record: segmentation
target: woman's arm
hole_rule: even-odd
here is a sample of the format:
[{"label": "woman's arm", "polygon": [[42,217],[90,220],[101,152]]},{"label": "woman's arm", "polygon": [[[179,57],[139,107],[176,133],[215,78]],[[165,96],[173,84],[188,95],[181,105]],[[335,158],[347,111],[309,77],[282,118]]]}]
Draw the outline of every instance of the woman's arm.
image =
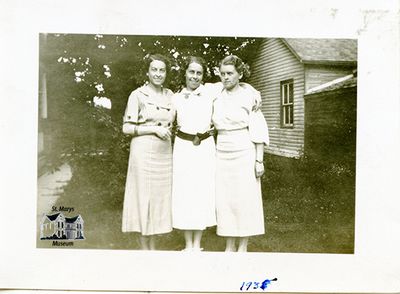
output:
[{"label": "woman's arm", "polygon": [[160,138],[160,139],[165,140],[169,139],[171,136],[171,132],[168,128],[161,126],[140,126],[128,123],[124,123],[123,128],[123,133],[129,135],[135,136],[148,135],[155,135]]},{"label": "woman's arm", "polygon": [[264,167],[263,159],[264,153],[264,144],[262,143],[257,143],[255,144],[256,154],[255,169],[255,173],[257,178],[261,177],[264,173],[265,172]]},{"label": "woman's arm", "polygon": [[133,91],[130,95],[125,112],[123,121],[124,121],[122,129],[123,133],[129,135],[135,136],[148,135],[155,135],[161,139],[166,140],[171,137],[171,133],[169,129],[165,127],[161,126],[143,126],[137,124],[138,120],[139,106],[139,99],[137,96],[137,92]]}]

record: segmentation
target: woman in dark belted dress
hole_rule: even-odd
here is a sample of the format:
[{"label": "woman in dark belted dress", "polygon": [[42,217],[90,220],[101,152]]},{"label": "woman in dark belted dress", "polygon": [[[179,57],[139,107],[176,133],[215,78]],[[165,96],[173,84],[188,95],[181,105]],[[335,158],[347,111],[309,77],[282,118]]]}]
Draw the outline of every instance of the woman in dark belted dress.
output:
[{"label": "woman in dark belted dress", "polygon": [[155,250],[155,240],[154,235],[172,232],[171,200],[172,174],[172,161],[171,128],[175,116],[171,101],[173,93],[168,89],[163,87],[166,78],[168,67],[167,59],[160,54],[149,55],[147,72],[148,83],[132,92],[129,97],[123,121],[123,132],[132,136],[123,207],[122,232],[137,232],[141,233],[140,243],[143,250]]},{"label": "woman in dark belted dress", "polygon": [[[210,131],[213,105],[213,99],[216,86],[212,84],[202,85],[203,77],[206,70],[206,64],[202,57],[191,56],[186,59],[185,72],[185,87],[173,96],[173,105],[176,110],[178,131],[175,140],[173,156],[173,181],[172,204],[173,227],[183,231],[185,239],[185,251],[201,251],[201,239],[203,231],[208,227],[216,226],[215,205],[215,143]],[[222,89],[222,83],[219,88]]]}]

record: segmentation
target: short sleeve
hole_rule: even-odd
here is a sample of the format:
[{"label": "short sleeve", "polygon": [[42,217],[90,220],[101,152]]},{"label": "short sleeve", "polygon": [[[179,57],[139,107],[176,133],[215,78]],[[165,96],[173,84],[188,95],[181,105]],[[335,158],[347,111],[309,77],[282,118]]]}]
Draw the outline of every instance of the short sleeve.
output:
[{"label": "short sleeve", "polygon": [[179,106],[179,101],[180,93],[176,93],[172,95],[171,102],[173,107],[176,108],[177,108],[178,104]]},{"label": "short sleeve", "polygon": [[250,138],[252,142],[257,143],[262,143],[266,145],[269,145],[269,133],[267,123],[263,114],[260,109],[256,111],[251,111],[249,117],[249,128]]},{"label": "short sleeve", "polygon": [[222,82],[218,82],[214,83],[208,83],[204,84],[204,85],[209,96],[214,100],[220,94],[224,87],[223,86]]},{"label": "short sleeve", "polygon": [[171,108],[174,113],[174,117],[175,116],[177,111],[180,106],[181,102],[180,95],[181,97],[180,93],[176,93],[172,95],[171,102]]},{"label": "short sleeve", "polygon": [[139,101],[135,91],[133,91],[130,95],[128,99],[128,102],[126,107],[125,112],[123,119],[123,123],[138,123],[139,105]]},{"label": "short sleeve", "polygon": [[239,85],[244,89],[249,92],[253,99],[254,100],[254,104],[252,110],[256,111],[259,109],[260,109],[262,101],[260,92],[253,87],[253,86],[249,84],[241,81]]}]

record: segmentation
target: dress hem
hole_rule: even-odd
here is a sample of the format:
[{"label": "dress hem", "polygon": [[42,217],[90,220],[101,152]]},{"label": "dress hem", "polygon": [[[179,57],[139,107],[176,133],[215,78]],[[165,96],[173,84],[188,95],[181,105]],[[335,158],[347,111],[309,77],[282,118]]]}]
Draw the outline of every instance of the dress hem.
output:
[{"label": "dress hem", "polygon": [[177,226],[173,226],[174,229],[183,230],[204,230],[208,228],[214,227],[217,225],[215,224],[211,225],[207,225],[202,227],[195,227],[197,228],[191,227]]},{"label": "dress hem", "polygon": [[122,230],[123,233],[139,233],[144,236],[160,235],[163,234],[171,233],[173,231],[172,227],[170,230],[166,231],[157,232],[144,234],[139,230]]},{"label": "dress hem", "polygon": [[239,234],[235,233],[237,234],[230,234],[218,232],[215,234],[222,237],[249,237],[254,236],[263,235],[265,234],[265,230],[264,232],[254,233]]}]

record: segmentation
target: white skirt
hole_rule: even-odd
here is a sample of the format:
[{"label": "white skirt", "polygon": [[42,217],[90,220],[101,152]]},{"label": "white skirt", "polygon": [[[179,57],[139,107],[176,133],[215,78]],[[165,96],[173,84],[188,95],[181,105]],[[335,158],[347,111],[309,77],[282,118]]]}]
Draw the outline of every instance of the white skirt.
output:
[{"label": "white skirt", "polygon": [[212,136],[202,141],[200,145],[196,146],[191,142],[177,137],[175,141],[173,153],[173,174],[172,197],[172,219],[174,228],[185,230],[203,230],[207,227],[216,226],[215,199],[215,144]]},{"label": "white skirt", "polygon": [[172,150],[171,141],[168,140],[164,141],[153,135],[145,135],[131,138],[130,152],[123,207],[122,228],[122,232],[139,232],[143,235],[151,235],[167,233],[172,231],[171,203],[172,177]]},{"label": "white skirt", "polygon": [[250,137],[247,129],[236,131],[226,131],[218,133],[218,138],[216,162],[216,198],[217,220],[217,234],[221,236],[240,237],[244,237],[265,234],[264,219],[260,179],[255,177],[255,145],[250,141]]}]

